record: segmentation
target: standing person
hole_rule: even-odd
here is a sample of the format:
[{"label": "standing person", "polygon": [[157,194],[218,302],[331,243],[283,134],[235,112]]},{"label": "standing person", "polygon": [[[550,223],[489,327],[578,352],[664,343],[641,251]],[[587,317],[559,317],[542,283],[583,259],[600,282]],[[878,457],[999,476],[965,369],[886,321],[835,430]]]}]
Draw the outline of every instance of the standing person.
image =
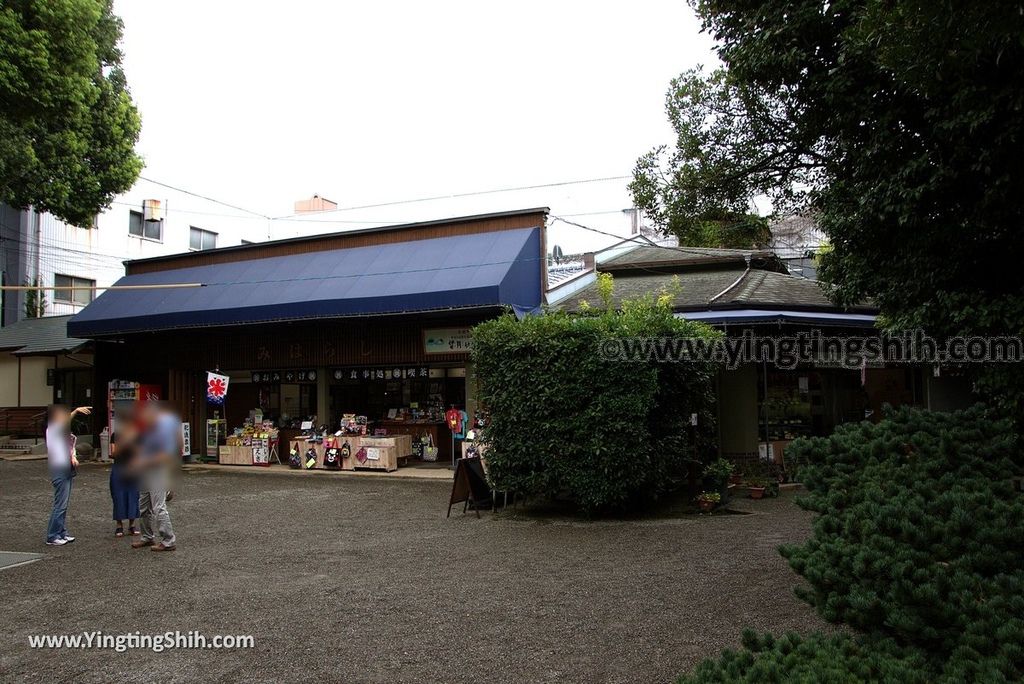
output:
[{"label": "standing person", "polygon": [[141,538],[131,544],[133,548],[151,547],[155,553],[176,550],[176,540],[167,506],[167,498],[170,485],[172,469],[180,459],[181,422],[175,415],[155,402],[149,402],[142,409],[142,431],[139,442],[139,452],[136,459],[140,473],[140,494],[139,498]]},{"label": "standing person", "polygon": [[134,536],[139,534],[134,522],[139,516],[139,491],[136,476],[130,471],[132,458],[137,447],[136,442],[137,432],[129,419],[125,418],[119,421],[121,427],[116,434],[111,435],[111,448],[114,459],[110,474],[110,490],[113,507],[112,518],[116,522],[115,537],[124,537],[124,523],[126,519],[129,525],[128,534]]},{"label": "standing person", "polygon": [[59,403],[49,406],[45,436],[48,454],[47,458],[49,474],[54,491],[53,504],[48,526],[46,544],[53,546],[61,546],[75,541],[75,537],[68,534],[66,528],[66,516],[71,490],[72,480],[76,473],[78,461],[75,455],[75,438],[70,429],[71,420],[76,414],[90,415],[91,407],[79,407],[71,411]]}]

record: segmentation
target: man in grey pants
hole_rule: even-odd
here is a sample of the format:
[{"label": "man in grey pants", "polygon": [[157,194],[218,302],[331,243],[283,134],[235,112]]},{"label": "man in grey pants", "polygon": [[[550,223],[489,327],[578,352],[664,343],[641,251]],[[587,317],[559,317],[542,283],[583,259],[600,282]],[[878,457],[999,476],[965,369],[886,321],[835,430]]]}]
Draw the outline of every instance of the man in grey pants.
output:
[{"label": "man in grey pants", "polygon": [[144,432],[140,440],[139,464],[141,469],[139,502],[141,535],[140,539],[132,543],[133,548],[151,547],[154,552],[172,551],[176,549],[176,540],[166,503],[170,486],[172,469],[176,467],[179,459],[181,426],[180,421],[171,411],[150,401],[143,409]]}]

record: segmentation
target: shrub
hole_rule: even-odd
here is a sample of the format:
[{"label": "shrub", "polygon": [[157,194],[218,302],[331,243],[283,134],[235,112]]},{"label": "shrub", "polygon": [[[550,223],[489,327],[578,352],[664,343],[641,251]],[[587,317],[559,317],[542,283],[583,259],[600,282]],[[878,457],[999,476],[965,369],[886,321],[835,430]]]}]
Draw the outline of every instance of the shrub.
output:
[{"label": "shrub", "polygon": [[680,677],[679,684],[791,682],[830,682],[846,684],[865,682],[904,682],[910,684],[929,682],[920,656],[912,651],[899,650],[891,641],[875,642],[844,635],[825,635],[817,633],[805,638],[791,633],[777,639],[769,635],[759,636],[748,629],[743,636],[744,651],[726,650],[718,660],[707,660],[700,664],[691,675]]},{"label": "shrub", "polygon": [[1024,675],[1024,502],[1011,486],[1009,475],[1015,468],[1015,439],[1009,423],[995,420],[980,406],[950,415],[906,408],[889,412],[879,424],[861,423],[840,427],[832,437],[795,441],[786,452],[804,464],[800,473],[809,494],[798,502],[818,515],[809,542],[781,550],[792,566],[810,585],[797,591],[829,621],[845,623],[865,633],[892,638],[898,645],[918,648],[952,679],[1017,679]]},{"label": "shrub", "polygon": [[704,480],[706,486],[717,491],[723,489],[728,483],[730,478],[736,467],[729,461],[723,458],[719,458],[706,465],[702,473]]},{"label": "shrub", "polygon": [[[490,423],[482,437],[487,445],[488,470],[495,486],[527,496],[550,498],[567,495],[586,511],[617,508],[656,496],[680,483],[689,462],[705,460],[714,453],[715,423],[713,384],[714,366],[704,363],[625,362],[608,356],[626,339],[662,337],[710,337],[718,334],[705,325],[674,318],[668,306],[650,300],[625,304],[622,311],[606,310],[582,317],[553,313],[518,320],[510,314],[481,324],[474,329],[474,357],[481,404],[490,412]],[[691,413],[699,415],[696,430],[688,426]]]}]

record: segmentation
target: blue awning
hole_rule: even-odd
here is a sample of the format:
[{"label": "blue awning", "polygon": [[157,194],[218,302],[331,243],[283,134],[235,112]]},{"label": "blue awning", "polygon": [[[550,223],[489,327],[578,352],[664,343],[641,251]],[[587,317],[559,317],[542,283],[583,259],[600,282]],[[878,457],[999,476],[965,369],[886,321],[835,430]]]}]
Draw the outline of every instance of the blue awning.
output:
[{"label": "blue awning", "polygon": [[117,285],[203,283],[203,287],[182,289],[112,290],[105,292],[68,322],[68,334],[77,337],[95,337],[134,332],[343,317],[505,306],[534,310],[542,302],[540,228],[519,229],[323,251],[183,268],[126,276]]},{"label": "blue awning", "polygon": [[735,324],[750,323],[765,324],[776,323],[807,324],[864,327],[875,327],[876,314],[819,311],[768,310],[764,309],[737,309],[735,310],[719,310],[686,312],[676,313],[677,317],[705,322],[711,324]]}]

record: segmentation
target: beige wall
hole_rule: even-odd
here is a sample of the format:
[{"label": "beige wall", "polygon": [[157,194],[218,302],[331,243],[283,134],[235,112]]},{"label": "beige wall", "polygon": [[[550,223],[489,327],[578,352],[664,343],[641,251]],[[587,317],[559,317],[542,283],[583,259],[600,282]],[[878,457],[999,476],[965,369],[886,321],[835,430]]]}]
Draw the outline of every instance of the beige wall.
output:
[{"label": "beige wall", "polygon": [[757,453],[758,447],[757,366],[746,364],[737,369],[721,371],[719,375],[719,391],[718,395],[720,447],[723,455]]},{"label": "beige wall", "polygon": [[54,359],[50,357],[21,357],[21,406],[46,406],[53,402],[53,387],[46,384],[47,369],[54,368]]},{"label": "beige wall", "polygon": [[18,359],[9,353],[0,353],[0,407],[14,407],[18,406]]},{"label": "beige wall", "polygon": [[[91,355],[83,359],[44,357],[17,357],[10,353],[0,353],[0,408],[9,407],[35,407],[46,406],[53,402],[53,387],[46,384],[47,369],[54,368],[90,367]],[[21,388],[19,399],[19,362]]]}]

